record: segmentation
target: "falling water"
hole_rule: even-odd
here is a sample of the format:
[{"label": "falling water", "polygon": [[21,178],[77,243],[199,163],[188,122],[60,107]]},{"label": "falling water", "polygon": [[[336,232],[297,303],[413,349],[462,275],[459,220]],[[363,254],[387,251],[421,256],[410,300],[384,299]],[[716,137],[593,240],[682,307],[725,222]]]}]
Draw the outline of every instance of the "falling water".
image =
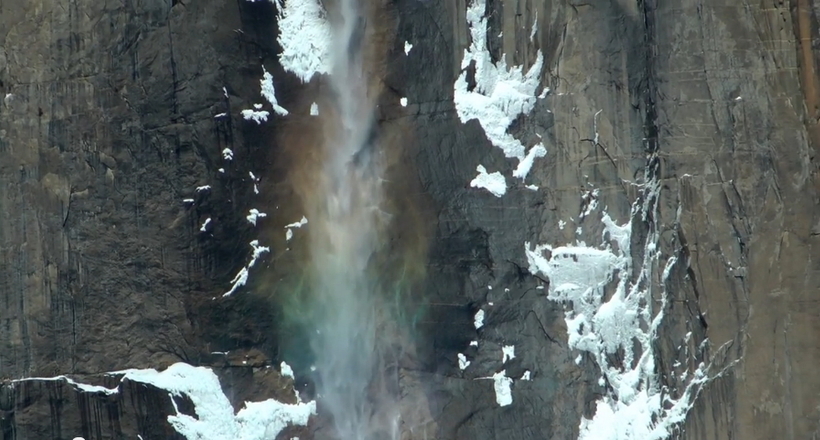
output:
[{"label": "falling water", "polygon": [[379,209],[382,199],[381,177],[382,171],[376,148],[371,144],[374,105],[372,97],[368,97],[368,81],[363,62],[365,16],[357,0],[338,0],[338,18],[334,20],[333,65],[330,80],[332,95],[329,100],[333,103],[337,120],[325,135],[322,167],[317,190],[318,198],[311,221],[311,247],[316,326],[311,342],[316,364],[318,396],[321,408],[332,416],[337,438],[341,440],[385,440],[398,436],[378,420],[390,419],[395,423],[396,417],[385,415],[393,405],[385,404],[384,396],[374,396],[374,382],[378,382],[380,338],[376,337],[379,315],[374,277],[368,275],[369,263],[378,246]]}]

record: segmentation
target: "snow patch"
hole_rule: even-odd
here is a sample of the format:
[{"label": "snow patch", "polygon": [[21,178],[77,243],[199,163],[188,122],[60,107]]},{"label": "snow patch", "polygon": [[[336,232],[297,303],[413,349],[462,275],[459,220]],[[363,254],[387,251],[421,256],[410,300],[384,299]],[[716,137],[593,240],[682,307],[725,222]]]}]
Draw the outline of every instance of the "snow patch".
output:
[{"label": "snow patch", "polygon": [[283,377],[289,377],[293,379],[295,378],[294,373],[292,369],[286,362],[282,361],[280,365],[280,372]]},{"label": "snow patch", "polygon": [[232,150],[228,148],[224,148],[226,149],[223,149],[222,154],[224,160],[229,160],[229,161],[233,159],[234,155]]},{"label": "snow patch", "polygon": [[253,189],[255,194],[259,194],[258,183],[260,180],[259,178],[255,176],[253,172],[249,172],[249,175],[253,183]]},{"label": "snow patch", "polygon": [[177,432],[189,440],[207,439],[212,440],[261,440],[274,438],[289,425],[306,426],[310,417],[317,412],[315,402],[292,404],[285,404],[272,399],[260,402],[245,402],[245,407],[235,414],[230,402],[223,392],[217,377],[210,369],[203,367],[196,367],[183,363],[175,363],[162,373],[152,369],[140,370],[132,369],[109,374],[123,375],[123,379],[146,384],[168,391],[176,409],[175,396],[187,396],[194,405],[196,417],[180,413],[169,415],[167,419]]},{"label": "snow patch", "polygon": [[223,113],[225,112],[214,115],[214,117],[215,119],[222,118],[227,116],[227,113]]},{"label": "snow patch", "polygon": [[491,376],[494,381],[494,392],[495,390],[497,404],[502,407],[510,405],[512,402],[512,398],[511,387],[513,380],[505,375],[507,371],[503,370]]},{"label": "snow patch", "polygon": [[522,381],[530,381],[531,379],[531,373],[529,370],[525,370],[525,371],[520,379]]},{"label": "snow patch", "polygon": [[529,173],[534,162],[535,158],[545,157],[547,153],[547,149],[540,143],[531,148],[527,155],[520,161],[513,173],[513,177],[519,178],[523,181]]},{"label": "snow patch", "polygon": [[409,55],[410,51],[412,50],[413,46],[412,44],[406,41],[405,42],[404,47],[404,51],[406,56]]},{"label": "snow patch", "polygon": [[281,116],[285,116],[288,115],[288,111],[279,105],[278,101],[275,95],[275,90],[272,75],[263,67],[263,77],[260,81],[262,95],[271,105],[274,111]]},{"label": "snow patch", "polygon": [[[466,14],[468,24],[470,28],[471,44],[464,52],[460,74],[454,85],[454,101],[460,120],[464,123],[477,118],[491,143],[502,150],[507,158],[524,159],[525,146],[506,131],[518,115],[530,113],[536,101],[535,91],[539,85],[543,62],[543,54],[538,50],[537,58],[525,75],[521,66],[507,66],[505,53],[498,63],[493,63],[487,44],[487,19],[484,15],[486,8],[486,0],[474,0],[468,8]],[[467,69],[474,63],[476,85],[473,90],[469,90]]]},{"label": "snow patch", "polygon": [[478,165],[477,168],[478,175],[470,182],[470,186],[476,188],[485,188],[497,197],[503,196],[507,191],[506,181],[503,175],[499,172],[487,173],[486,168],[482,165]]},{"label": "snow patch", "polygon": [[478,310],[480,311],[477,311],[474,317],[474,325],[476,329],[480,329],[484,324],[485,312],[482,310]]},{"label": "snow patch", "polygon": [[531,28],[530,36],[529,37],[530,41],[534,43],[535,36],[538,28],[537,25],[538,25],[538,21],[537,10],[536,10],[534,15],[535,15],[533,24]]},{"label": "snow patch", "polygon": [[200,186],[195,189],[196,192],[208,191],[212,188],[211,187],[210,185],[203,185],[205,186]]},{"label": "snow patch", "polygon": [[470,342],[469,345],[472,346],[478,347],[478,342],[474,340]]},{"label": "snow patch", "polygon": [[259,211],[256,209],[249,209],[249,215],[245,218],[256,227],[258,219],[263,218],[267,216],[267,214]]},{"label": "snow patch", "polygon": [[400,100],[400,103],[402,107],[406,107],[408,102],[408,101],[406,97],[402,97]]},{"label": "snow patch", "polygon": [[324,11],[318,0],[272,0],[278,9],[278,17],[277,24],[279,28],[278,42],[283,49],[279,57],[280,63],[284,69],[295,74],[303,82],[309,82],[315,74],[326,74],[330,72],[331,66],[330,50],[332,37],[332,32]]},{"label": "snow patch", "polygon": [[459,369],[461,370],[465,370],[471,363],[466,357],[463,353],[458,353],[458,357]]},{"label": "snow patch", "polygon": [[192,198],[185,198],[184,200],[183,198],[183,203],[194,203],[195,200]]},{"label": "snow patch", "polygon": [[311,105],[310,110],[310,115],[313,116],[318,116],[319,114],[319,108],[317,103],[315,102],[314,101]]},{"label": "snow patch", "polygon": [[242,110],[241,114],[245,120],[256,122],[257,124],[261,124],[262,122],[266,122],[270,112],[262,110],[263,111],[248,109],[244,109],[246,110]]},{"label": "snow patch", "polygon": [[301,220],[297,222],[289,224],[285,226],[286,232],[286,241],[290,241],[293,237],[293,233],[292,229],[295,228],[300,228],[308,223],[308,222],[307,218],[303,216]]},{"label": "snow patch", "polygon": [[201,226],[200,231],[203,232],[207,232],[207,229],[212,220],[211,220],[210,216],[209,218],[207,218]]},{"label": "snow patch", "polygon": [[503,346],[502,349],[502,364],[507,362],[507,361],[515,358],[515,347],[510,345],[511,346]]},{"label": "snow patch", "polygon": [[247,282],[250,268],[254,266],[258,259],[261,255],[270,251],[269,247],[260,246],[258,240],[252,240],[249,245],[253,248],[252,258],[246,267],[243,267],[231,281],[232,285],[231,289],[222,296],[225,297],[229,296],[235,292],[239,287],[244,286]]}]

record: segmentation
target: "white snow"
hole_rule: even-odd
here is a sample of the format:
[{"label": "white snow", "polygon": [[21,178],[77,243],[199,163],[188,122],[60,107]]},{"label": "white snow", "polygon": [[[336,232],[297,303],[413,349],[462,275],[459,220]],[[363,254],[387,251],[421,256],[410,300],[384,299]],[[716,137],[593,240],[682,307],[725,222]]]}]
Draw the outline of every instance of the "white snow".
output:
[{"label": "white snow", "polygon": [[478,347],[478,342],[474,340],[470,342],[469,345],[472,346]]},{"label": "white snow", "polygon": [[274,438],[289,425],[306,425],[311,415],[316,413],[315,402],[292,404],[285,404],[271,399],[260,402],[245,402],[245,407],[235,414],[230,402],[222,390],[218,378],[210,369],[203,367],[194,367],[184,363],[175,363],[162,373],[152,369],[140,370],[128,370],[112,373],[134,382],[144,383],[168,391],[174,405],[173,396],[187,396],[194,405],[195,416],[179,413],[168,416],[168,420],[177,432],[189,440],[262,440]]},{"label": "white snow", "polygon": [[408,101],[406,97],[402,97],[400,100],[400,103],[402,107],[406,107],[408,102]]},{"label": "white snow", "polygon": [[210,217],[208,218],[207,218],[201,226],[200,231],[202,232],[206,232],[208,227],[211,222],[212,221]]},{"label": "white snow", "polygon": [[229,97],[226,87],[222,87],[223,94],[225,98],[229,98]]},{"label": "white snow", "polygon": [[470,186],[476,188],[485,188],[497,197],[503,196],[507,191],[506,181],[503,175],[498,171],[488,174],[485,167],[482,165],[478,165],[477,168],[478,175],[470,182]]},{"label": "white snow", "polygon": [[[591,420],[581,419],[579,440],[619,440],[632,439],[661,440],[667,438],[676,424],[682,422],[701,386],[707,380],[703,365],[695,371],[690,381],[678,396],[663,388],[655,374],[655,356],[652,342],[656,336],[666,301],[666,292],[649,289],[656,278],[658,226],[652,222],[644,243],[643,260],[637,262],[639,269],[636,278],[632,277],[634,264],[631,257],[631,221],[619,226],[608,214],[602,213],[602,246],[593,248],[582,243],[560,246],[524,244],[531,273],[539,273],[549,278],[548,299],[565,304],[565,319],[568,330],[568,344],[571,349],[589,353],[601,370],[600,384],[607,387],[607,394],[596,403],[596,413]],[[653,180],[646,186],[644,197],[634,204],[630,218],[645,222],[650,210],[657,210],[658,182]],[[588,208],[583,215],[589,215],[597,202],[597,190],[587,193]],[[604,302],[604,289],[609,285],[613,290],[610,298]],[[620,361],[614,362],[609,354],[621,352]],[[575,363],[580,363],[582,357],[579,353]],[[670,258],[666,266],[676,263]]]},{"label": "white snow", "polygon": [[318,116],[319,114],[319,108],[317,103],[315,102],[313,102],[310,108],[310,115],[313,116]]},{"label": "white snow", "polygon": [[292,229],[288,228],[287,230],[286,228],[286,241],[290,241],[292,239],[293,235]]},{"label": "white snow", "polygon": [[282,361],[280,365],[280,372],[283,377],[286,377],[295,378],[294,373],[292,369],[286,362]]},{"label": "white snow", "polygon": [[533,191],[538,191],[539,187],[540,186],[533,185],[529,184],[531,185],[526,185],[525,188],[526,188]]},{"label": "white snow", "polygon": [[326,13],[321,6],[319,0],[273,0],[278,10],[278,17],[277,24],[279,28],[278,42],[283,49],[279,57],[280,63],[284,69],[293,73],[303,82],[309,82],[315,74],[325,74],[330,72],[331,64],[331,57],[330,52],[332,33],[331,28],[326,18]]},{"label": "white snow", "polygon": [[412,49],[413,48],[413,44],[412,44],[407,41],[405,41],[404,48],[405,55],[407,56]]},{"label": "white snow", "polygon": [[565,228],[566,224],[566,222],[562,220],[559,220],[558,225],[560,230],[563,230]]},{"label": "white snow", "polygon": [[259,124],[266,121],[270,112],[262,110],[263,111],[248,109],[244,109],[241,113],[244,119],[255,122]]},{"label": "white snow", "polygon": [[110,389],[102,386],[92,385],[81,383],[63,375],[53,377],[33,377],[13,380],[12,383],[31,381],[63,381],[79,391],[91,393],[101,393],[107,395],[115,394],[119,392],[119,388]]},{"label": "white snow", "polygon": [[[543,65],[543,54],[538,50],[537,58],[525,75],[521,66],[507,66],[505,53],[498,63],[493,63],[487,45],[487,20],[485,16],[486,0],[474,0],[468,8],[466,14],[471,36],[471,45],[465,50],[461,66],[461,73],[454,85],[454,101],[460,120],[464,123],[477,118],[491,143],[502,150],[506,157],[522,160],[525,155],[525,146],[506,131],[519,114],[527,114],[533,109],[536,99],[535,92],[539,84]],[[472,91],[468,90],[467,69],[474,62],[476,86]]]},{"label": "white snow", "polygon": [[267,216],[267,214],[259,211],[256,209],[249,209],[249,215],[245,218],[256,227],[258,219],[263,218]]},{"label": "white snow", "polygon": [[194,199],[192,198],[185,198],[184,200],[183,198],[183,203],[194,203]]},{"label": "white snow", "polygon": [[269,247],[260,246],[258,240],[252,240],[249,245],[253,248],[252,258],[247,266],[242,268],[232,280],[232,286],[230,290],[223,295],[223,297],[231,296],[239,287],[244,286],[247,282],[250,268],[254,266],[256,262],[261,255],[270,251]]},{"label": "white snow", "polygon": [[546,157],[547,151],[543,144],[539,143],[530,149],[528,153],[519,163],[513,173],[513,177],[519,178],[523,181],[529,173],[534,162],[535,158]]},{"label": "white snow", "polygon": [[218,171],[220,173],[225,173],[225,169],[223,168],[219,168]]},{"label": "white snow", "polygon": [[474,325],[476,329],[480,329],[484,324],[484,322],[485,312],[482,310],[478,310],[475,315],[474,318]]},{"label": "white snow", "polygon": [[308,219],[307,218],[303,216],[301,220],[297,222],[286,225],[285,228],[300,228],[308,223]]},{"label": "white snow", "polygon": [[216,119],[224,117],[228,116],[227,115],[227,113],[223,113],[225,112],[214,115],[215,120]]},{"label": "white snow", "polygon": [[262,95],[271,105],[274,111],[281,116],[285,116],[288,115],[288,111],[279,105],[278,101],[275,95],[275,90],[272,75],[263,67],[263,77],[260,81]]},{"label": "white snow", "polygon": [[258,183],[261,180],[255,176],[253,172],[249,172],[249,175],[253,183],[253,189],[255,194],[259,194]]},{"label": "white snow", "polygon": [[[550,91],[550,88],[546,87],[542,90],[542,91],[540,95],[537,97],[540,99],[545,99],[547,95]],[[549,111],[548,109],[547,111],[551,113],[550,109]]]},{"label": "white snow", "polygon": [[232,160],[234,156],[232,150],[228,148],[224,148],[222,152],[223,158],[225,160]]},{"label": "white snow", "polygon": [[525,371],[520,379],[520,380],[525,381],[530,381],[531,379],[531,373],[529,370],[525,370]]},{"label": "white snow", "polygon": [[513,380],[505,375],[507,371],[503,370],[491,376],[494,381],[494,392],[495,390],[497,404],[502,407],[509,405],[512,403],[511,387]]},{"label": "white snow", "polygon": [[530,36],[529,37],[531,42],[534,42],[534,40],[538,27],[537,28],[538,21],[537,10],[536,10],[533,24],[531,28]]},{"label": "white snow", "polygon": [[[176,412],[168,416],[167,420],[178,433],[189,440],[265,440],[274,438],[289,425],[306,426],[311,415],[316,414],[316,402],[285,404],[271,399],[260,402],[245,402],[245,407],[236,414],[230,402],[223,392],[217,376],[209,368],[192,366],[184,363],[175,363],[162,372],[151,369],[140,370],[132,369],[108,373],[111,376],[120,376],[120,383],[116,388],[110,389],[99,386],[82,384],[63,376],[48,378],[26,378],[13,381],[18,382],[36,380],[56,381],[61,379],[80,391],[110,395],[118,393],[121,382],[126,380],[150,385],[168,392]],[[193,404],[195,416],[180,413],[174,400],[174,396],[187,396]],[[76,436],[74,440],[83,439]]]},{"label": "white snow", "polygon": [[209,185],[203,185],[205,186],[200,186],[196,188],[196,192],[198,192],[207,191],[211,189],[211,186]]},{"label": "white snow", "polygon": [[515,358],[515,347],[511,345],[509,346],[503,346],[502,349],[502,364],[507,362],[507,361]]},{"label": "white snow", "polygon": [[463,353],[458,353],[458,359],[459,369],[461,370],[465,370],[471,363],[466,357]]}]

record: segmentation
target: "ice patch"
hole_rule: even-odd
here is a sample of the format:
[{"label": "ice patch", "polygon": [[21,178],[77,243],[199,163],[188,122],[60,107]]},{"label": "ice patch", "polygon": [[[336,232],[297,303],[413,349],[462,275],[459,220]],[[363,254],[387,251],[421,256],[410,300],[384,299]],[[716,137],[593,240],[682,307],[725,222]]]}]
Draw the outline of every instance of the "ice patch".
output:
[{"label": "ice patch", "polygon": [[272,0],[278,9],[278,20],[279,34],[277,40],[282,49],[279,59],[280,63],[284,69],[295,74],[303,82],[309,82],[315,74],[326,74],[331,71],[330,50],[332,34],[331,28],[326,18],[326,13],[321,6],[318,0]]},{"label": "ice patch", "polygon": [[245,120],[256,122],[257,124],[261,124],[262,122],[266,122],[270,112],[262,110],[263,111],[248,109],[244,109],[246,110],[242,110],[241,114]]},{"label": "ice patch", "polygon": [[258,240],[252,240],[249,245],[253,248],[252,258],[246,267],[243,267],[231,281],[232,285],[231,289],[222,296],[225,297],[229,296],[235,292],[239,287],[244,286],[247,282],[250,268],[254,266],[258,259],[261,255],[270,251],[269,247],[260,246]]},{"label": "ice patch", "polygon": [[484,324],[484,322],[485,312],[482,310],[478,310],[475,315],[474,318],[474,325],[476,329],[480,329]]},{"label": "ice patch", "polygon": [[285,404],[272,399],[260,402],[245,402],[245,407],[236,414],[224,393],[217,377],[210,369],[203,367],[195,367],[182,363],[178,363],[161,372],[152,369],[142,370],[127,370],[110,374],[122,374],[123,378],[135,382],[144,383],[168,391],[176,408],[173,396],[187,396],[193,404],[196,417],[180,413],[168,416],[168,420],[177,432],[189,440],[235,440],[262,440],[274,438],[289,425],[306,426],[310,417],[317,412],[315,402],[292,404]]},{"label": "ice patch", "polygon": [[515,347],[513,346],[503,346],[502,349],[502,364],[507,362],[507,361],[515,358]]},{"label": "ice patch", "polygon": [[313,102],[310,108],[310,115],[313,116],[318,116],[319,114],[319,108],[317,103],[315,102]]},{"label": "ice patch", "polygon": [[280,365],[280,372],[283,377],[286,377],[295,378],[294,373],[292,369],[286,362],[282,361]]},{"label": "ice patch", "polygon": [[245,218],[256,227],[258,219],[263,218],[267,216],[267,214],[259,211],[256,209],[249,209],[249,215]]},{"label": "ice patch", "polygon": [[461,370],[465,370],[471,363],[466,357],[463,353],[458,353],[458,357],[459,369]]},{"label": "ice patch", "polygon": [[[470,28],[471,44],[464,52],[460,74],[454,85],[454,101],[460,120],[464,123],[477,118],[491,143],[502,150],[507,158],[525,159],[525,146],[506,131],[518,115],[530,113],[536,101],[535,91],[539,85],[543,62],[543,54],[538,50],[537,58],[525,75],[521,66],[507,66],[505,54],[498,63],[493,63],[487,44],[487,20],[485,16],[486,0],[474,0],[468,8],[466,14],[468,24]],[[473,63],[475,66],[475,89],[469,90],[467,68]]]},{"label": "ice patch", "polygon": [[13,380],[12,383],[16,383],[30,381],[61,381],[65,382],[73,388],[81,392],[94,393],[99,393],[107,395],[117,394],[120,390],[118,388],[110,389],[102,386],[92,385],[81,383],[63,375],[53,377],[35,377]]},{"label": "ice patch", "polygon": [[275,95],[275,90],[272,75],[263,67],[263,77],[260,81],[262,95],[271,105],[274,111],[281,116],[285,116],[288,115],[288,111],[279,105],[278,101]]},{"label": "ice patch", "polygon": [[478,175],[470,182],[470,186],[476,188],[485,188],[497,197],[503,196],[507,191],[506,181],[503,175],[499,172],[487,173],[486,168],[482,165],[478,165],[477,168]]},{"label": "ice patch", "polygon": [[529,173],[534,162],[535,158],[546,157],[547,151],[543,144],[539,143],[530,149],[527,155],[519,163],[513,173],[513,177],[519,178],[523,181]]},{"label": "ice patch", "polygon": [[512,401],[511,387],[513,380],[505,375],[507,371],[503,370],[491,376],[494,381],[494,392],[495,390],[497,404],[502,407],[510,405]]}]

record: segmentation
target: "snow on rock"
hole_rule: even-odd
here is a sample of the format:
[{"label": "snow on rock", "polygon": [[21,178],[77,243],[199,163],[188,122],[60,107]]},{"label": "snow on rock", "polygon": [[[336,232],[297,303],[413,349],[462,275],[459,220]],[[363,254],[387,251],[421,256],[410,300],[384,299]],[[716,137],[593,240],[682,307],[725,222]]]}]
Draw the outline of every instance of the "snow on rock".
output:
[{"label": "snow on rock", "polygon": [[269,111],[259,110],[246,109],[241,112],[244,119],[255,122],[260,125],[262,122],[266,122],[269,115]]},{"label": "snow on rock", "polygon": [[[466,17],[470,28],[471,44],[465,51],[461,66],[461,73],[454,85],[454,101],[460,120],[464,123],[477,118],[491,143],[502,150],[506,157],[524,160],[525,146],[506,131],[518,115],[530,113],[536,101],[535,91],[539,85],[543,62],[543,54],[538,50],[537,58],[525,75],[521,66],[507,66],[505,54],[498,63],[493,63],[487,44],[487,20],[485,16],[486,0],[473,0],[467,10]],[[468,67],[474,63],[476,87],[470,91],[468,84]]]},{"label": "snow on rock", "polygon": [[283,377],[286,377],[295,378],[294,373],[292,369],[286,362],[282,361],[280,365],[280,372]]},{"label": "snow on rock", "polygon": [[[524,244],[530,273],[545,275],[549,280],[548,299],[566,304],[565,320],[568,330],[568,344],[570,348],[589,353],[601,370],[600,384],[607,387],[608,394],[596,403],[596,412],[592,420],[582,419],[579,440],[617,440],[632,439],[661,440],[667,438],[678,423],[682,422],[700,388],[708,380],[703,364],[694,373],[692,379],[675,399],[674,392],[663,388],[655,374],[655,354],[652,342],[656,337],[666,301],[666,291],[653,291],[650,287],[656,278],[659,234],[657,225],[648,220],[657,209],[658,181],[648,178],[644,193],[633,205],[630,221],[620,226],[606,213],[602,214],[602,246],[592,247],[582,244],[560,246]],[[650,229],[643,244],[643,260],[637,262],[639,271],[633,271],[631,244],[632,221],[646,222]],[[597,192],[590,192],[585,216],[590,214],[596,203]],[[614,287],[610,297],[605,301],[604,287]],[[608,355],[619,352],[618,361]],[[670,259],[666,265],[675,264],[675,259]]]},{"label": "snow on rock", "polygon": [[258,240],[252,240],[249,245],[253,248],[252,258],[246,267],[243,267],[231,281],[232,285],[231,289],[222,296],[225,297],[229,296],[235,292],[239,287],[244,286],[247,282],[250,268],[254,266],[256,262],[261,255],[270,251],[269,247],[260,246]]},{"label": "snow on rock", "polygon": [[470,342],[469,345],[472,346],[478,347],[478,342],[474,340]]},{"label": "snow on rock", "polygon": [[81,392],[94,393],[99,393],[107,395],[115,394],[119,392],[118,388],[111,389],[101,386],[85,384],[76,381],[66,376],[61,375],[54,377],[35,377],[13,380],[12,383],[16,383],[30,381],[61,381],[65,382],[73,388]]},{"label": "snow on rock", "polygon": [[249,172],[249,176],[251,179],[253,183],[253,189],[255,194],[259,194],[258,183],[260,180],[260,178],[256,177],[253,172]]},{"label": "snow on rock", "polygon": [[529,370],[525,370],[525,371],[520,379],[522,381],[530,381],[531,379],[531,373]]},{"label": "snow on rock", "polygon": [[280,63],[284,69],[295,74],[303,82],[309,82],[315,74],[326,74],[330,72],[331,64],[330,50],[332,37],[332,31],[319,0],[272,0],[278,9],[278,17],[277,24],[279,28],[278,42],[283,49],[279,57]]},{"label": "snow on rock", "polygon": [[226,148],[224,150],[223,148],[222,155],[224,160],[232,160],[234,156],[232,149]]},{"label": "snow on rock", "polygon": [[210,217],[206,219],[201,226],[200,231],[202,232],[206,232],[210,223],[212,221]]},{"label": "snow on rock", "polygon": [[263,77],[260,81],[261,87],[261,94],[271,105],[274,111],[281,116],[285,116],[288,115],[288,111],[279,105],[278,101],[275,95],[275,90],[272,75],[263,67]]},{"label": "snow on rock", "polygon": [[482,165],[478,165],[477,168],[478,175],[470,182],[470,186],[476,188],[485,188],[497,197],[502,197],[507,191],[506,180],[500,172],[487,173],[486,168]]},{"label": "snow on rock", "polygon": [[409,55],[409,54],[413,47],[413,45],[407,41],[405,41],[404,48],[405,55]]},{"label": "snow on rock", "polygon": [[540,143],[531,148],[527,155],[520,161],[513,173],[513,177],[519,178],[523,181],[530,171],[533,165],[535,158],[545,157],[547,153],[547,149]]},{"label": "snow on rock", "polygon": [[478,310],[475,315],[474,318],[474,325],[476,329],[480,329],[484,325],[484,321],[485,313],[483,310]]},{"label": "snow on rock", "polygon": [[193,203],[196,201],[192,198],[185,198],[184,200],[183,198],[183,203]]},{"label": "snow on rock", "polygon": [[536,10],[534,15],[535,15],[529,38],[531,42],[535,43],[534,42],[535,37],[538,27],[538,19],[537,10]]},{"label": "snow on rock", "polygon": [[458,359],[459,369],[461,370],[465,370],[471,363],[466,357],[463,353],[458,353]]},{"label": "snow on rock", "polygon": [[210,191],[211,187],[210,185],[203,185],[205,186],[200,186],[196,188],[196,192]]},{"label": "snow on rock", "polygon": [[502,407],[510,405],[512,402],[512,398],[511,387],[513,380],[505,375],[507,371],[503,370],[491,376],[494,382],[494,392],[495,390],[497,404]]},{"label": "snow on rock", "polygon": [[502,364],[507,362],[507,361],[515,358],[515,347],[513,346],[503,346],[502,349]]},{"label": "snow on rock", "polygon": [[319,108],[317,103],[315,102],[313,102],[310,108],[310,115],[313,116],[318,116],[319,114]]},{"label": "snow on rock", "polygon": [[402,97],[400,100],[400,103],[402,107],[406,107],[408,103],[408,101],[406,97]]},{"label": "snow on rock", "polygon": [[308,222],[307,218],[303,216],[301,220],[297,222],[292,223],[285,226],[286,232],[286,241],[290,241],[293,237],[293,233],[292,229],[295,228],[300,228],[308,223]]},{"label": "snow on rock", "polygon": [[227,113],[223,113],[225,112],[214,115],[214,118],[217,119],[222,118],[227,116]]},{"label": "snow on rock", "polygon": [[184,363],[176,363],[161,373],[153,369],[139,370],[134,369],[111,373],[134,382],[144,383],[168,391],[171,396],[187,396],[193,404],[196,417],[180,413],[169,415],[167,419],[177,432],[189,440],[261,440],[274,438],[289,425],[306,426],[310,417],[317,412],[315,402],[292,404],[285,404],[272,399],[260,402],[245,402],[245,407],[235,414],[230,402],[223,392],[217,376],[209,368],[192,366]]},{"label": "snow on rock", "polygon": [[256,209],[249,209],[249,215],[245,218],[256,227],[258,219],[263,218],[267,216],[267,214],[259,211]]}]

